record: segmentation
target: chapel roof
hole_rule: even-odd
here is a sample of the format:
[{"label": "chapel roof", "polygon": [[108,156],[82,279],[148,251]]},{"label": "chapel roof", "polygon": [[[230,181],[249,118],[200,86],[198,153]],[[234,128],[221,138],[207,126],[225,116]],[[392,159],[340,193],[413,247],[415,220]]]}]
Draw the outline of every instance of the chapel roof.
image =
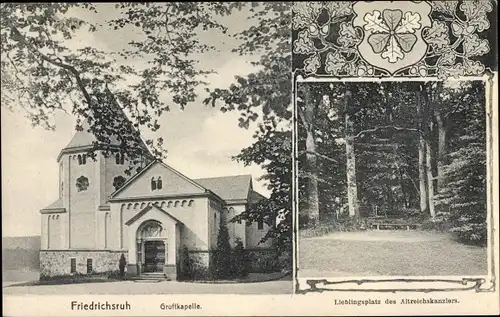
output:
[{"label": "chapel roof", "polygon": [[237,175],[235,176],[229,176],[208,178],[192,179],[197,183],[213,192],[224,200],[226,201],[237,200],[248,200],[249,193],[252,189],[252,175]]}]

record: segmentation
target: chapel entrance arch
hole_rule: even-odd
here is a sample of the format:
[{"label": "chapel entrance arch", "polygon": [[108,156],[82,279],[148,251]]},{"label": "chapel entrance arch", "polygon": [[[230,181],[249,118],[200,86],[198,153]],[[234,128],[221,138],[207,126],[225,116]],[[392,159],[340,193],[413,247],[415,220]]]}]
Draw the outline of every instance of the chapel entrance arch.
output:
[{"label": "chapel entrance arch", "polygon": [[137,258],[140,264],[140,273],[158,273],[163,272],[163,269],[166,262],[167,254],[167,232],[159,221],[150,220],[142,224],[137,231]]}]

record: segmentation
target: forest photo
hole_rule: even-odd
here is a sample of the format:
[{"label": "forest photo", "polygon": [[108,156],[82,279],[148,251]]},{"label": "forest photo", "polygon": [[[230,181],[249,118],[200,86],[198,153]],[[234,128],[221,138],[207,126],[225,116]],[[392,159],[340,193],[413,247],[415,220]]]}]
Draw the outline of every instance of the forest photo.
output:
[{"label": "forest photo", "polygon": [[298,277],[392,276],[474,276],[487,274],[487,170],[486,81],[447,81],[353,82],[297,82],[298,201]]}]

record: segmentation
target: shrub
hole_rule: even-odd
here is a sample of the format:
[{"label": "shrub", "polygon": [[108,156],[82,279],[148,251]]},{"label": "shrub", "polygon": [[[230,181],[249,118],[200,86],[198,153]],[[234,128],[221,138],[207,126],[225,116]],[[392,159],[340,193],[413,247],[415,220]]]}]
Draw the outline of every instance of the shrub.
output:
[{"label": "shrub", "polygon": [[123,279],[124,277],[124,273],[120,270],[116,270],[118,271],[111,271],[107,273],[107,278],[110,279],[114,280]]},{"label": "shrub", "polygon": [[323,236],[335,232],[341,232],[360,231],[368,229],[367,220],[360,218],[356,219],[347,215],[344,215],[338,218],[334,216],[323,217],[318,225],[300,231],[300,237],[310,237]]},{"label": "shrub", "polygon": [[274,252],[255,252],[252,256],[253,260],[252,261],[252,266],[251,271],[255,273],[270,273],[277,272],[281,271],[280,264],[277,254]]},{"label": "shrub", "polygon": [[213,267],[211,271],[213,273],[213,277],[219,279],[226,279],[231,278],[232,272],[232,265],[231,260],[232,252],[231,247],[229,241],[229,236],[228,229],[225,222],[224,217],[220,216],[219,231],[217,238],[217,243],[216,248],[213,254]]},{"label": "shrub", "polygon": [[177,273],[177,279],[180,280],[187,280],[191,278],[192,274],[192,261],[187,247],[185,247],[181,250],[179,263],[180,265],[180,270],[178,275]]},{"label": "shrub", "polygon": [[234,277],[239,278],[247,276],[249,272],[249,262],[246,250],[245,250],[241,239],[237,238],[236,240],[235,247],[232,253],[232,266],[233,264],[231,275]]}]

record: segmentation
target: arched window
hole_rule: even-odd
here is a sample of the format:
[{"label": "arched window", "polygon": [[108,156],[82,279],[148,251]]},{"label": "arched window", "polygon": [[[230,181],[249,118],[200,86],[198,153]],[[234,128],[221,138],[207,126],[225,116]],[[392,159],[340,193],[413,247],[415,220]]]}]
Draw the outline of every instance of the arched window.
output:
[{"label": "arched window", "polygon": [[116,190],[117,190],[122,187],[126,180],[123,176],[119,175],[120,176],[116,176],[113,181],[113,185],[115,189]]},{"label": "arched window", "polygon": [[157,184],[157,189],[160,190],[162,189],[162,181],[161,177],[158,177]]},{"label": "arched window", "polygon": [[81,155],[79,155],[77,156],[78,162],[78,164],[81,165],[82,163],[82,159]]},{"label": "arched window", "polygon": [[116,153],[115,156],[115,163],[118,165],[123,165],[124,163],[124,154],[120,153]]},{"label": "arched window", "polygon": [[157,188],[157,184],[153,176],[151,179],[151,190],[156,190]]},{"label": "arched window", "polygon": [[82,163],[80,164],[85,165],[86,163],[86,154],[83,154],[81,159],[82,161]]},{"label": "arched window", "polygon": [[89,186],[89,180],[85,176],[81,176],[76,180],[76,184],[77,190],[78,192],[87,190],[87,189]]}]

